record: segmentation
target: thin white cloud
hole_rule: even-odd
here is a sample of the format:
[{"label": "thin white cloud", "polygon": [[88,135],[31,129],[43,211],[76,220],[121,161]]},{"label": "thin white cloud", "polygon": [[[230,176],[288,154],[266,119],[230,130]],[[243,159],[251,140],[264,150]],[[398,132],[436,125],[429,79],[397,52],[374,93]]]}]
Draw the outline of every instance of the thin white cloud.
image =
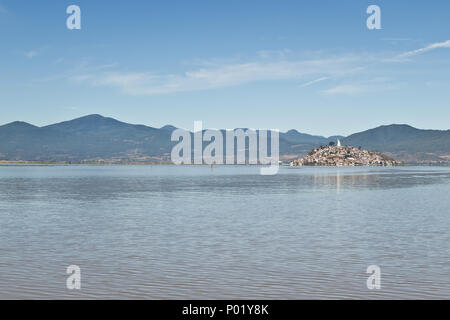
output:
[{"label": "thin white cloud", "polygon": [[302,88],[310,86],[319,82],[320,82],[330,79],[329,77],[322,77],[317,79],[316,79],[305,83],[300,85],[299,88]]},{"label": "thin white cloud", "polygon": [[292,53],[293,52],[289,49],[285,49],[281,50],[262,50],[258,52],[259,57],[264,58],[262,59],[275,58],[279,58],[283,59],[287,57],[288,55]]},{"label": "thin white cloud", "polygon": [[[227,62],[223,60],[210,60],[205,63],[198,61],[195,69],[179,73],[169,74],[157,74],[149,72],[128,72],[118,71],[114,65],[107,65],[107,67],[87,70],[78,70],[69,77],[73,81],[96,87],[102,86],[115,88],[129,95],[157,95],[184,92],[208,90],[241,85],[261,81],[299,80],[314,79],[299,86],[303,88],[328,79],[340,80],[344,82],[321,92],[327,95],[344,94],[351,95],[369,92],[394,89],[400,87],[392,82],[382,81],[374,81],[380,74],[379,64],[401,62],[407,57],[423,53],[438,48],[450,47],[450,40],[433,44],[426,47],[404,53],[400,55],[391,55],[387,57],[383,53],[376,55],[363,53],[359,54],[346,54],[323,57],[325,53],[320,53],[318,58],[301,60],[287,59],[287,55],[294,56],[288,49],[277,51],[260,51],[257,58],[247,62],[232,60]],[[347,83],[351,76],[351,84]]]},{"label": "thin white cloud", "polygon": [[349,83],[338,85],[328,89],[322,91],[323,94],[328,95],[358,95],[372,92],[385,91],[395,90],[403,87],[404,83],[400,82],[396,82],[388,77],[376,77],[371,79],[361,80],[356,83]]},{"label": "thin white cloud", "polygon": [[380,40],[385,41],[395,41],[393,42],[402,41],[416,41],[416,40],[409,38],[383,38]]},{"label": "thin white cloud", "polygon": [[405,58],[416,55],[424,53],[435,49],[442,48],[450,48],[450,40],[447,40],[447,41],[436,43],[434,43],[422,48],[410,51],[404,53],[399,56],[401,58]]},{"label": "thin white cloud", "polygon": [[31,59],[39,55],[39,54],[36,50],[32,50],[24,53],[25,57],[28,57],[26,58]]},{"label": "thin white cloud", "polygon": [[203,90],[234,86],[260,81],[269,81],[299,79],[321,75],[327,77],[341,76],[352,73],[363,68],[365,60],[358,56],[349,55],[338,57],[333,57],[325,59],[290,61],[285,60],[273,61],[260,60],[255,62],[239,63],[219,65],[212,65],[178,74],[171,74],[159,75],[141,72],[93,72],[74,75],[71,80],[95,86],[108,86],[115,87],[128,94],[137,95],[151,95]]},{"label": "thin white cloud", "polygon": [[369,90],[367,86],[356,84],[345,84],[343,85],[339,85],[335,87],[325,90],[322,92],[326,95],[354,95],[368,92]]}]

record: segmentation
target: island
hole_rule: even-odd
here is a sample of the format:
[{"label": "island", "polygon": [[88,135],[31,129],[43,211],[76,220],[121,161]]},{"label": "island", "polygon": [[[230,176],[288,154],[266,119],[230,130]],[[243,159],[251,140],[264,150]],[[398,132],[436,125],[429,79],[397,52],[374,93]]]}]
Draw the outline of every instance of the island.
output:
[{"label": "island", "polygon": [[339,139],[336,146],[332,141],[328,146],[323,146],[316,148],[311,151],[304,157],[290,162],[290,166],[397,166],[403,164],[388,156],[377,152],[376,152],[363,149],[359,147],[349,146],[342,146]]}]

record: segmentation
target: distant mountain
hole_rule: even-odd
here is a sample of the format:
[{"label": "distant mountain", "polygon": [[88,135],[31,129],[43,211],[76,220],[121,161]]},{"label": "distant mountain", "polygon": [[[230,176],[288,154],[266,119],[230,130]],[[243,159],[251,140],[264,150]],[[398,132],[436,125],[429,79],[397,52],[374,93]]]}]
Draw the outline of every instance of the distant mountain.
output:
[{"label": "distant mountain", "polygon": [[298,131],[294,129],[290,130],[285,133],[281,133],[281,137],[285,139],[286,141],[294,143],[301,143],[320,144],[325,144],[329,142],[328,139],[322,136],[316,136],[303,133],[301,133]]},{"label": "distant mountain", "polygon": [[[38,127],[27,123],[18,121],[0,126],[0,160],[55,161],[166,161],[170,160],[170,153],[176,142],[171,142],[171,132],[177,128],[169,125],[159,128],[155,128],[143,125],[133,125],[99,115],[89,115],[83,117],[42,127]],[[292,130],[280,134],[280,155],[282,159],[290,159],[302,157],[312,149],[340,139],[343,145],[350,145],[389,154],[397,159],[413,163],[425,163],[450,162],[450,131],[428,130],[420,130],[407,125],[388,125],[353,134],[347,137],[337,136],[327,137],[311,135]]]},{"label": "distant mountain", "polygon": [[379,127],[361,132],[353,134],[343,139],[343,144],[347,145],[358,146],[375,151],[387,153],[408,162],[426,162],[447,161],[450,150],[450,130],[443,131],[441,130],[422,130],[403,124],[402,125],[394,124]]},{"label": "distant mountain", "polygon": [[177,129],[177,128],[171,125],[168,125],[161,127],[160,130],[170,131],[171,132]]},{"label": "distant mountain", "polygon": [[26,124],[11,123],[0,127],[0,159],[7,160],[71,161],[93,160],[142,161],[160,160],[169,155],[172,147],[170,140],[171,131],[158,129],[141,125],[132,125],[98,115],[90,115],[84,117],[39,128]]}]

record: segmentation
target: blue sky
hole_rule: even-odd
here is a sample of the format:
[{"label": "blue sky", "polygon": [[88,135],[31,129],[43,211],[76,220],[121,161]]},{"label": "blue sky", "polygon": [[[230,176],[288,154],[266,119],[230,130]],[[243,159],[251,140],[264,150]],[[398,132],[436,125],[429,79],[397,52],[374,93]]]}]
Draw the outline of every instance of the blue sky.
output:
[{"label": "blue sky", "polygon": [[[240,127],[290,129],[321,135],[348,134],[385,124],[406,123],[420,128],[449,129],[450,61],[450,1],[357,1],[356,0],[326,1],[201,0],[165,1],[48,0],[44,1],[0,0],[0,124],[18,120],[44,125],[94,113],[110,116],[123,121],[159,127],[168,124],[191,129],[195,120],[203,120],[205,127],[216,128]],[[80,5],[82,15],[82,30],[66,29],[66,8],[72,4]],[[366,9],[371,3],[381,7],[382,30],[368,30],[366,26]]]}]

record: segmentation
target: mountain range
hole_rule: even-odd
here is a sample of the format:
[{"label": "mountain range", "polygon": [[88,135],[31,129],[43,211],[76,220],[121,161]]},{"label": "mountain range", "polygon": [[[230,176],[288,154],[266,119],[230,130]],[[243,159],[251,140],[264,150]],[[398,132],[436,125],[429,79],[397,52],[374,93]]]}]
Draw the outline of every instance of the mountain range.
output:
[{"label": "mountain range", "polygon": [[[143,125],[134,125],[99,115],[89,115],[83,117],[42,127],[38,127],[28,123],[18,121],[0,126],[0,161],[53,161],[76,162],[152,162],[169,161],[172,148],[177,142],[171,142],[171,132],[177,128],[169,125],[159,128],[155,128]],[[403,124],[391,124],[356,133],[346,137],[340,136],[327,137],[311,135],[294,130],[280,133],[280,157],[285,160],[298,158],[304,155],[314,148],[340,139],[343,145],[349,145],[384,153],[400,161],[413,164],[450,164],[450,130],[422,130]]]}]

